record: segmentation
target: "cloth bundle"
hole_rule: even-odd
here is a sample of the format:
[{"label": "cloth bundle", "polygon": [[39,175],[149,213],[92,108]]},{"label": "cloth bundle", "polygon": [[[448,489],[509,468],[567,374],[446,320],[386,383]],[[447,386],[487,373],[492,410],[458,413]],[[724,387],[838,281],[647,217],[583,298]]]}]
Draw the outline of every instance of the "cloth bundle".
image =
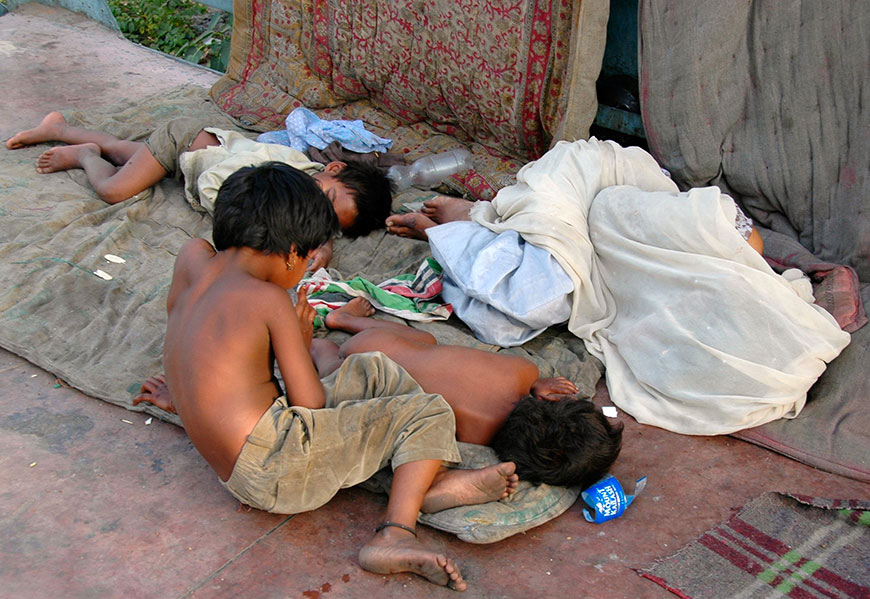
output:
[{"label": "cloth bundle", "polygon": [[484,342],[505,347],[521,345],[543,332],[547,327],[567,321],[571,314],[572,281],[549,252],[523,240],[516,231],[508,231],[498,234],[473,222],[456,221],[430,228],[427,232],[433,256],[444,268],[442,298],[451,304],[457,316],[471,328],[477,338]]},{"label": "cloth bundle", "polygon": [[392,140],[380,137],[367,130],[361,120],[323,120],[307,108],[299,107],[289,113],[285,120],[285,130],[267,132],[258,136],[257,141],[264,143],[280,144],[304,152],[311,146],[322,150],[335,141],[339,142],[345,149],[360,153],[375,152],[387,152],[392,145]]}]

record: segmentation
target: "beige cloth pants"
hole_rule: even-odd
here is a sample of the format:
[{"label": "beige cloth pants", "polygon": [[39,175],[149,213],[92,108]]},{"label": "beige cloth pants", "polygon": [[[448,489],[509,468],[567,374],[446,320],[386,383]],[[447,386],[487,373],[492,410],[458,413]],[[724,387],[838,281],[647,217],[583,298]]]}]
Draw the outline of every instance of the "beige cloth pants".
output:
[{"label": "beige cloth pants", "polygon": [[154,157],[167,172],[168,177],[178,179],[182,176],[178,165],[178,158],[180,154],[187,151],[198,134],[209,124],[200,119],[184,117],[168,121],[153,131],[151,135],[144,142]]},{"label": "beige cloth pants", "polygon": [[351,355],[337,371],[324,380],[327,396],[326,408],[315,410],[288,405],[286,397],[278,398],[257,423],[242,450],[229,479],[224,485],[241,503],[271,512],[290,514],[313,510],[325,504],[341,489],[361,483],[388,464],[395,468],[407,462],[430,459],[459,463],[460,457],[455,439],[455,422],[452,410],[440,395],[425,393],[408,373],[380,352]]}]

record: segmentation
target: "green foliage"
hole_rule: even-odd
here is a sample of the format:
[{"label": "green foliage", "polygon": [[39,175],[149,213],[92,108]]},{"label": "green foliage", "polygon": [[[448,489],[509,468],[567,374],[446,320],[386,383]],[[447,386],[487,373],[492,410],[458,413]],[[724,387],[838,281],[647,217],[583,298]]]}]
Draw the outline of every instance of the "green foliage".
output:
[{"label": "green foliage", "polygon": [[122,32],[130,40],[198,64],[202,64],[219,71],[225,71],[229,57],[232,22],[232,16],[218,11],[210,11],[204,6],[190,0],[107,0]]}]

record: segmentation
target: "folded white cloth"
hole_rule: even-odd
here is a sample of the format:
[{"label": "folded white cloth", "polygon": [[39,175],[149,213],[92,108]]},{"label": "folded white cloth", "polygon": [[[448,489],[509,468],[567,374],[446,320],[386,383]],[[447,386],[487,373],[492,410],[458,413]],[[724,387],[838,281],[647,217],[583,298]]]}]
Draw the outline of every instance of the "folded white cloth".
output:
[{"label": "folded white cloth", "polygon": [[571,313],[572,281],[548,251],[525,242],[515,230],[497,234],[471,221],[457,221],[430,228],[427,232],[432,253],[444,270],[442,298],[451,304],[458,317],[466,323],[481,341],[504,347],[520,345],[542,333],[547,327],[567,321]]}]

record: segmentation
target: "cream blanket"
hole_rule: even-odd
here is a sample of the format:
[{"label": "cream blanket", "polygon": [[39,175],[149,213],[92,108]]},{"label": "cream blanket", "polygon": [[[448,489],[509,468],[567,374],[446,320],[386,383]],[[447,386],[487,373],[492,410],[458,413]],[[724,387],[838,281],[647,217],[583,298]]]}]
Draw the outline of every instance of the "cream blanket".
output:
[{"label": "cream blanket", "polygon": [[583,340],[588,350],[604,362],[612,401],[641,422],[685,434],[725,434],[800,413],[809,388],[851,339],[824,310],[799,298],[787,281],[773,271],[734,228],[735,209],[732,200],[712,187],[681,193],[646,151],[595,140],[559,143],[541,159],[525,166],[518,174],[518,184],[502,190],[491,204],[477,203],[471,219],[496,232],[516,229],[526,240],[551,252],[575,283],[569,329]]}]

